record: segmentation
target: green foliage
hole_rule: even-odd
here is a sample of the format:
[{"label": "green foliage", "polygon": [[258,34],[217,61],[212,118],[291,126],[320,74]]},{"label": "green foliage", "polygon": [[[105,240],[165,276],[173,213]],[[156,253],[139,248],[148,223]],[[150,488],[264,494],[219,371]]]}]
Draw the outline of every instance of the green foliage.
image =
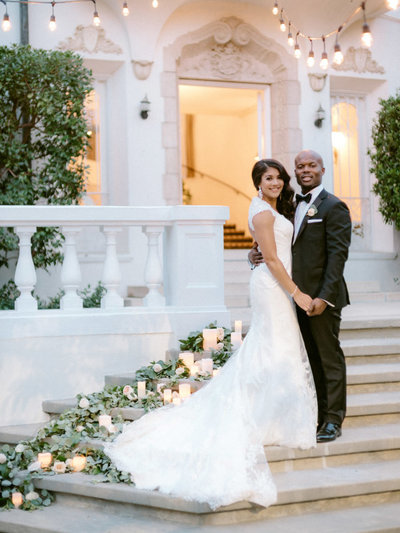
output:
[{"label": "green foliage", "polygon": [[[195,331],[190,333],[187,339],[179,339],[180,345],[180,349],[183,351],[199,352],[203,351],[203,336],[202,331]],[[219,338],[219,341],[224,344],[217,353],[224,352],[231,354],[232,350],[232,346],[230,338],[231,330],[227,328],[220,328],[223,332],[223,338]],[[205,325],[205,329],[217,329],[216,321],[206,326]]]},{"label": "green foliage", "polygon": [[[0,46],[0,205],[34,205],[38,203],[64,205],[77,203],[85,189],[85,170],[84,157],[88,142],[84,105],[86,96],[90,93],[92,81],[90,71],[84,67],[82,58],[71,52],[54,51],[34,49],[29,46]],[[32,240],[32,253],[35,266],[45,268],[60,261],[61,257],[60,248],[64,239],[56,228],[39,228]],[[11,229],[2,229],[0,236],[0,266],[7,265],[11,252],[16,249],[16,237]]]},{"label": "green foliage", "polygon": [[101,308],[101,301],[102,297],[106,294],[107,290],[101,282],[98,282],[97,286],[92,290],[90,284],[85,288],[77,292],[82,297],[83,301],[83,308]]},{"label": "green foliage", "polygon": [[14,281],[10,280],[0,288],[0,310],[7,310],[14,309],[14,305],[15,299],[19,296],[19,292]]},{"label": "green foliage", "polygon": [[374,173],[377,181],[373,184],[373,192],[380,197],[379,209],[386,223],[393,223],[398,230],[400,230],[400,93],[398,92],[396,96],[392,96],[385,100],[380,100],[380,109],[378,113],[378,117],[374,124],[372,132],[372,138],[374,146],[374,151],[369,150],[369,154],[371,159],[371,166],[370,171]]}]

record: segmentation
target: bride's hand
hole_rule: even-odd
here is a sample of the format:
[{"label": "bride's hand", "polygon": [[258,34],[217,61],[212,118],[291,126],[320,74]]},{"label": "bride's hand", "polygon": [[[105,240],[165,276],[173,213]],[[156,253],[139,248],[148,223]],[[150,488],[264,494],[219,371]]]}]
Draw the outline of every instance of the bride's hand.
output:
[{"label": "bride's hand", "polygon": [[304,293],[299,290],[297,290],[294,296],[294,300],[296,304],[306,312],[310,310],[312,306],[312,299],[309,295]]}]

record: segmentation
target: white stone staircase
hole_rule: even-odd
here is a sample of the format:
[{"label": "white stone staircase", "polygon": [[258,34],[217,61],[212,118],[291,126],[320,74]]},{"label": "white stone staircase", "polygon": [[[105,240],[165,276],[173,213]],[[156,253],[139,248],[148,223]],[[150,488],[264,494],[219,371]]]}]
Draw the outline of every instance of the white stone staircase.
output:
[{"label": "white stone staircase", "polygon": [[[267,509],[261,509],[242,502],[213,512],[205,505],[169,497],[153,492],[139,491],[131,486],[93,483],[91,478],[82,474],[55,475],[37,482],[38,487],[49,489],[56,494],[56,503],[42,511],[29,513],[18,510],[0,513],[0,532],[50,532],[54,533],[151,532],[190,533],[194,532],[297,533],[400,533],[400,305],[359,304],[358,308],[348,311],[343,320],[341,336],[348,367],[348,411],[343,428],[343,436],[331,443],[319,444],[315,449],[302,451],[276,447],[266,447],[265,451],[278,488],[278,503]],[[0,428],[0,442],[13,444],[34,434],[38,425]],[[74,399],[43,402],[44,410],[54,416],[75,404]],[[127,383],[133,376],[133,372],[120,376],[106,376],[106,383]],[[125,419],[135,419],[143,413],[136,409],[123,409]]]}]

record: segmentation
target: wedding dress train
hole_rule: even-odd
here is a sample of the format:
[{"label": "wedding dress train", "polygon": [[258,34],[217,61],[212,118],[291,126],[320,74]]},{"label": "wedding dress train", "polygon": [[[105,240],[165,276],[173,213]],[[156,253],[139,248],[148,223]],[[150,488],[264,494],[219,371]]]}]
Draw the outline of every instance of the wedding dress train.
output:
[{"label": "wedding dress train", "polygon": [[[244,499],[267,507],[276,501],[276,488],[264,452],[264,444],[303,448],[315,447],[317,411],[316,396],[311,372],[298,325],[293,303],[263,263],[252,272],[250,287],[252,314],[251,326],[241,346],[231,357],[219,373],[205,386],[179,406],[169,405],[153,411],[127,426],[114,442],[106,445],[105,451],[119,469],[130,473],[138,489],[156,490],[185,499],[208,503],[212,509]],[[275,217],[274,231],[278,254],[289,274],[291,270],[291,245],[293,226],[287,219],[272,209],[264,200],[253,198],[249,212],[249,226],[253,228],[252,220],[257,213],[269,209]]]}]

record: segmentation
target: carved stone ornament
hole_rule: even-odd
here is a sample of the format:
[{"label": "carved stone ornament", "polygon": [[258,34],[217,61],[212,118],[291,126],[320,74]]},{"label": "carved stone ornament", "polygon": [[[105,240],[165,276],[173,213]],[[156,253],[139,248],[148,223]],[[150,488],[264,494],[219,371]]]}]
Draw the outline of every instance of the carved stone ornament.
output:
[{"label": "carved stone ornament", "polygon": [[384,74],[385,72],[384,67],[380,66],[376,61],[372,59],[372,54],[370,50],[362,47],[357,48],[349,47],[345,55],[343,63],[341,65],[333,64],[332,66],[335,70],[344,71],[353,71],[361,73],[367,73],[365,72]]},{"label": "carved stone ornament", "polygon": [[316,73],[310,73],[308,74],[309,78],[309,82],[311,87],[313,91],[318,92],[322,91],[324,89],[326,81],[327,75],[326,73],[322,74]]},{"label": "carved stone ornament", "polygon": [[154,62],[153,61],[139,60],[132,60],[131,63],[132,63],[133,71],[137,79],[142,80],[146,80],[149,76],[151,72],[152,66]]},{"label": "carved stone ornament", "polygon": [[258,33],[249,25],[234,17],[228,17],[211,24],[207,27],[207,31],[198,42],[183,47],[178,63],[178,73],[190,78],[206,79],[245,81],[250,80],[263,83],[270,83],[276,74],[286,69],[276,51],[271,40]]},{"label": "carved stone ornament", "polygon": [[92,54],[100,52],[114,54],[123,54],[122,48],[105,37],[105,30],[102,28],[96,27],[92,25],[86,26],[80,25],[76,27],[73,37],[69,37],[64,41],[59,44],[57,48],[61,50],[69,50],[83,52]]}]

